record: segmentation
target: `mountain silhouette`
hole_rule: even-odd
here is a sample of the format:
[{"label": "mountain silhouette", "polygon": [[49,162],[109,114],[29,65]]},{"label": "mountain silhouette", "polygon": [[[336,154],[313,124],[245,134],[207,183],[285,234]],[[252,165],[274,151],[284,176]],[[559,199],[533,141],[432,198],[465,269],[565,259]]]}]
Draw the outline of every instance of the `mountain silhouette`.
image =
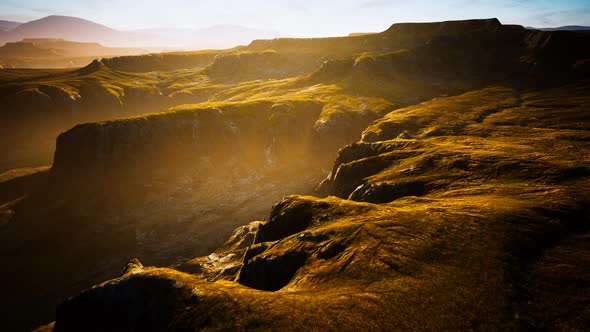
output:
[{"label": "mountain silhouette", "polygon": [[590,26],[570,25],[566,25],[568,26],[552,27],[546,27],[540,28],[528,27],[526,28],[546,31],[573,31],[586,30],[590,30]]},{"label": "mountain silhouette", "polygon": [[142,36],[139,34],[119,31],[91,21],[75,17],[53,15],[36,20],[21,24],[5,33],[1,38],[1,42],[17,41],[26,38],[62,38],[68,40],[82,42],[97,42],[109,45],[133,45],[135,40]]},{"label": "mountain silhouette", "polygon": [[22,24],[23,23],[10,21],[0,20],[0,30],[9,30],[17,27],[18,26]]},{"label": "mountain silhouette", "polygon": [[279,37],[279,33],[275,31],[269,31],[233,25],[219,25],[195,29],[179,29],[169,28],[128,31],[117,30],[95,22],[75,17],[53,15],[36,20],[21,24],[16,22],[0,21],[0,44],[19,41],[28,38],[58,38],[78,42],[93,42],[102,44],[106,46],[129,47],[158,47],[184,49],[201,49],[212,48],[219,49],[248,44],[253,39],[266,39]]}]

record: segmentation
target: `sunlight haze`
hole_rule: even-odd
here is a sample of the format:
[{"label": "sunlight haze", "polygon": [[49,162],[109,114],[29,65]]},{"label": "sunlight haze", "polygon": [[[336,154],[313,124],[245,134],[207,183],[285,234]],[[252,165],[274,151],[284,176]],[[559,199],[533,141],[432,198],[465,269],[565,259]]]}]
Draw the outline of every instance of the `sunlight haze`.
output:
[{"label": "sunlight haze", "polygon": [[94,21],[116,29],[127,30],[158,28],[199,28],[229,24],[276,31],[283,35],[304,37],[346,35],[351,32],[383,31],[396,22],[423,22],[495,16],[505,24],[520,24],[525,26],[546,27],[577,24],[582,25],[590,23],[590,9],[586,2],[581,0],[560,0],[556,1],[536,0],[475,1],[461,0],[423,1],[353,0],[325,1],[287,0],[267,1],[258,0],[246,1],[231,0],[207,1],[170,0],[165,2],[154,0],[132,1],[114,0],[92,1],[57,0],[50,3],[44,0],[2,0],[0,4],[0,19],[23,22],[51,15],[75,16]]}]

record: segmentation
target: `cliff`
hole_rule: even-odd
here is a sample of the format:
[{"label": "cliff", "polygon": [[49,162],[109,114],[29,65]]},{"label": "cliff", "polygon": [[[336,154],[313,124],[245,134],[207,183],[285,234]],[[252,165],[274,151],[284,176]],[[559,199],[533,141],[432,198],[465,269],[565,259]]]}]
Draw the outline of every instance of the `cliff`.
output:
[{"label": "cliff", "polygon": [[130,176],[137,177],[138,181],[161,174],[197,171],[204,177],[229,175],[234,172],[252,172],[263,171],[268,167],[284,168],[297,162],[312,164],[317,161],[309,158],[313,145],[313,125],[319,117],[323,104],[309,100],[287,100],[276,102],[268,99],[248,102],[232,103],[211,103],[207,105],[187,105],[160,113],[121,120],[85,124],[77,126],[58,137],[52,172],[59,176],[72,177],[72,171],[90,174],[99,181],[109,181],[118,177],[130,181]]}]

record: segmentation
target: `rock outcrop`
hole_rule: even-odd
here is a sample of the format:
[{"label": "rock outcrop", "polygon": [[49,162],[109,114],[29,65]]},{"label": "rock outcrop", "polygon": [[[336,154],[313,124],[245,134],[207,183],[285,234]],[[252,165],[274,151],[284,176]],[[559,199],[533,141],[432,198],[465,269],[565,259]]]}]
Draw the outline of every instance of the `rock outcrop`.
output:
[{"label": "rock outcrop", "polygon": [[282,54],[275,51],[266,51],[262,52],[245,52],[233,54],[223,54],[216,56],[215,60],[204,70],[213,80],[232,81],[264,80],[273,79],[281,79],[299,76],[312,71],[317,67],[318,58],[311,56],[286,54]]}]

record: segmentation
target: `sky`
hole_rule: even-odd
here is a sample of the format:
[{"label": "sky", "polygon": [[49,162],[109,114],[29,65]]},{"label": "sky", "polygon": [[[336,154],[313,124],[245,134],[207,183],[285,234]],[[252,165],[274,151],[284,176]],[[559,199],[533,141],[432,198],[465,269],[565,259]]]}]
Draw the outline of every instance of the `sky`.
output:
[{"label": "sky", "polygon": [[433,1],[411,0],[227,0],[102,0],[95,1],[67,0],[0,0],[0,19],[24,22],[52,15],[74,16],[97,22],[119,30],[131,30],[155,28],[200,28],[218,25],[237,25],[280,32],[286,36],[303,37],[346,35],[351,32],[376,32],[385,30],[394,22],[425,22],[462,19],[498,17],[502,23],[538,27],[550,27],[568,25],[590,25],[590,0],[499,0],[493,1],[471,0],[443,0]]}]

